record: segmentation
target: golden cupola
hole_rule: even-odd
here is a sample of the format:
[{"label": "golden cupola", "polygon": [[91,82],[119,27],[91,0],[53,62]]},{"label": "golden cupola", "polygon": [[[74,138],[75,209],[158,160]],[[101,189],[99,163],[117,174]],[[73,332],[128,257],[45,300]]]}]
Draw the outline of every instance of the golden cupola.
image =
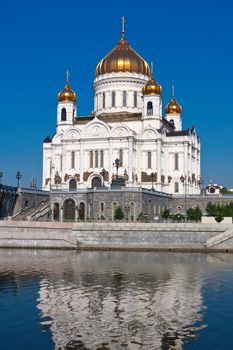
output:
[{"label": "golden cupola", "polygon": [[165,109],[165,113],[168,114],[180,114],[182,113],[182,109],[181,105],[177,102],[174,96],[174,86],[172,86],[172,97],[170,102],[166,105]]},{"label": "golden cupola", "polygon": [[161,85],[156,82],[152,77],[143,87],[142,90],[142,94],[145,95],[161,95],[162,91],[162,89]]},{"label": "golden cupola", "polygon": [[125,39],[124,21],[124,17],[122,17],[122,38],[115,47],[111,50],[109,54],[104,57],[98,64],[96,68],[96,77],[103,75],[107,73],[118,72],[133,72],[145,75],[150,77],[151,75],[149,66],[147,62],[135,51],[132,48]]},{"label": "golden cupola", "polygon": [[58,93],[58,102],[76,102],[77,96],[75,92],[73,91],[69,85],[69,72],[67,69],[66,74],[66,84],[64,88]]}]

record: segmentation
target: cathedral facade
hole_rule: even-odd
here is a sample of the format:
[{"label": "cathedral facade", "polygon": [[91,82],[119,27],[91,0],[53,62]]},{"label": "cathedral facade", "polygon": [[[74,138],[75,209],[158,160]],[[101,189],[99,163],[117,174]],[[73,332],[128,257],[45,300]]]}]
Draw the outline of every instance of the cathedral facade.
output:
[{"label": "cathedral facade", "polygon": [[43,142],[43,190],[49,190],[54,189],[67,192],[95,188],[110,188],[116,179],[122,179],[125,188],[143,188],[171,194],[200,194],[200,142],[194,127],[186,130],[182,129],[182,109],[175,98],[173,90],[170,102],[166,105],[164,111],[162,104],[162,88],[153,76],[152,70],[147,63],[129,44],[126,40],[123,25],[121,39],[113,49],[97,64],[94,82],[94,109],[90,116],[78,116],[77,107],[77,96],[70,86],[68,72],[65,86],[58,95],[56,133],[52,138],[48,137]]}]

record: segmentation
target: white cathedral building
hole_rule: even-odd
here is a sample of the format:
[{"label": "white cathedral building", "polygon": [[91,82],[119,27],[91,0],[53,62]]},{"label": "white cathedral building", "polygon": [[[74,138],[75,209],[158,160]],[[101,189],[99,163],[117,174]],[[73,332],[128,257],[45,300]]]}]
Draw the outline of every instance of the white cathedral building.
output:
[{"label": "white cathedral building", "polygon": [[77,96],[70,86],[68,72],[65,86],[58,95],[56,133],[52,138],[48,137],[43,142],[43,190],[49,190],[53,189],[66,190],[85,189],[99,187],[110,187],[114,179],[124,178],[125,187],[140,187],[173,194],[200,194],[200,142],[194,127],[186,130],[182,130],[182,109],[174,97],[174,88],[171,100],[166,106],[163,114],[162,97],[162,88],[155,79],[147,62],[136,52],[132,48],[126,40],[123,24],[121,41],[97,64],[94,82],[94,109],[90,116],[79,116],[77,108]]}]

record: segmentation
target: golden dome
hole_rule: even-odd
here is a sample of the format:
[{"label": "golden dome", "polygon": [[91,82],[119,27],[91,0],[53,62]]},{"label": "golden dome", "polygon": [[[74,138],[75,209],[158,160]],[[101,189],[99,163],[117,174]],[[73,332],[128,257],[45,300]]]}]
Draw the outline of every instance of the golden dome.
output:
[{"label": "golden dome", "polygon": [[161,85],[156,82],[152,77],[143,87],[142,90],[142,94],[145,95],[161,95],[162,91],[162,89]]},{"label": "golden dome", "polygon": [[168,114],[181,114],[182,112],[182,108],[179,104],[175,99],[173,96],[171,100],[166,106],[165,109],[165,113]]},{"label": "golden dome", "polygon": [[125,39],[124,36],[125,31],[124,30],[124,17],[122,17],[122,38],[115,47],[111,50],[109,54],[104,57],[98,64],[96,68],[96,76],[102,75],[106,73],[119,72],[133,72],[140,73],[144,75],[151,76],[150,70],[149,66],[145,60],[135,51],[132,48]]},{"label": "golden dome", "polygon": [[71,89],[69,85],[69,81],[68,79],[69,73],[67,69],[66,76],[67,74],[66,84],[64,88],[58,93],[58,102],[76,102],[77,97],[75,92]]}]

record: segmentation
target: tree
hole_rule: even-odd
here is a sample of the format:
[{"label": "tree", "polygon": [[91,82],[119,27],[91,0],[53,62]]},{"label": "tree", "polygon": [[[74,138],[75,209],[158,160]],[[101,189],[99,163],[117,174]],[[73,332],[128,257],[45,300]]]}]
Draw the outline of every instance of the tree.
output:
[{"label": "tree", "polygon": [[198,222],[196,221],[201,221],[202,213],[201,209],[198,206],[194,208],[189,208],[187,211],[187,219],[193,221]]},{"label": "tree", "polygon": [[165,208],[162,213],[161,216],[162,218],[166,220],[170,218],[171,216],[170,210],[166,208]]},{"label": "tree", "polygon": [[124,214],[120,206],[118,206],[115,211],[114,215],[114,219],[117,220],[122,220],[124,218]]},{"label": "tree", "polygon": [[217,209],[216,205],[211,203],[212,202],[208,202],[206,208],[207,217],[208,216],[216,216],[217,210]]},{"label": "tree", "polygon": [[174,222],[184,222],[185,220],[185,216],[183,214],[177,213],[176,214],[172,214],[172,216],[171,217]]}]

